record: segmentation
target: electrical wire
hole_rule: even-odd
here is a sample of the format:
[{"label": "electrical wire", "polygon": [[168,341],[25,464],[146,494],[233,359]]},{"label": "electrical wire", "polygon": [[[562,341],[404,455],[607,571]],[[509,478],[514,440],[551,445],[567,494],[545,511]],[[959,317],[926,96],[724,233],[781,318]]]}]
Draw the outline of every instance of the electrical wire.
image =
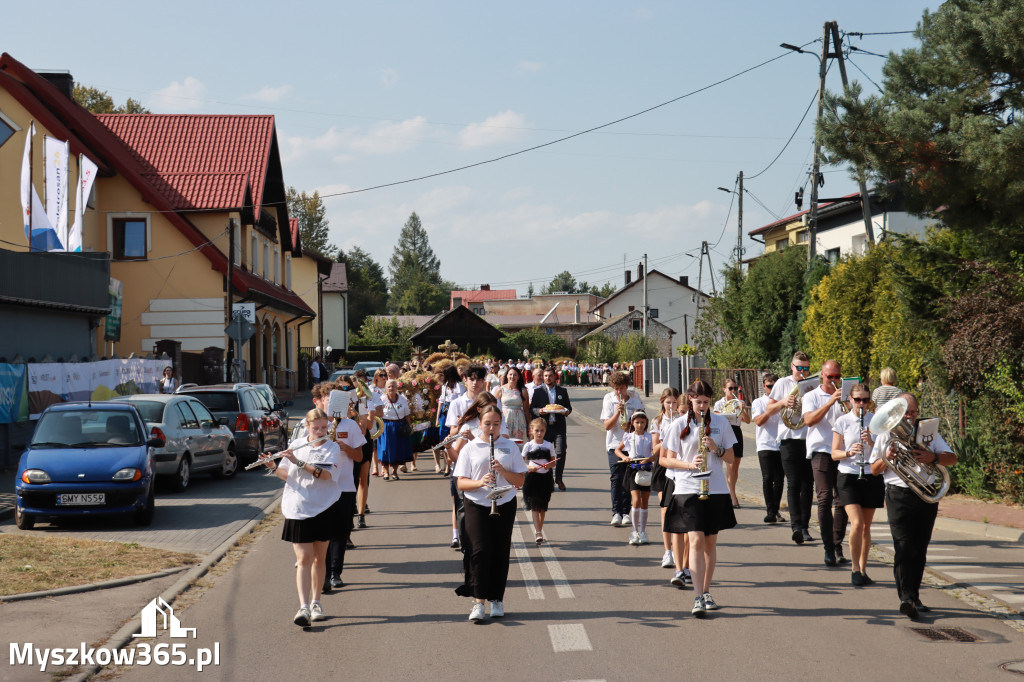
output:
[{"label": "electrical wire", "polygon": [[734,183],[734,187],[730,194],[730,203],[725,220],[723,223],[722,231],[718,239],[711,248],[717,247],[723,237],[728,224],[736,194],[736,188],[738,185],[738,176]]},{"label": "electrical wire", "polygon": [[766,211],[777,220],[782,217],[775,213],[769,208],[754,194],[749,190],[745,188],[744,191],[747,194],[759,205]]},{"label": "electrical wire", "polygon": [[876,32],[847,32],[847,35],[867,36],[884,35],[912,34],[916,31],[910,30],[904,30],[902,31]]},{"label": "electrical wire", "polygon": [[817,99],[818,94],[816,89],[812,98],[800,119],[796,127],[780,151],[764,169],[746,179],[751,180],[755,179],[771,168],[786,150],[803,124],[811,108]]},{"label": "electrical wire", "polygon": [[851,51],[855,51],[860,53],[887,59],[887,55],[884,55],[859,48],[855,46],[850,45],[849,48]]},{"label": "electrical wire", "polygon": [[884,94],[884,90],[854,62],[849,57],[845,60],[853,66],[870,82],[878,89],[880,93]]}]

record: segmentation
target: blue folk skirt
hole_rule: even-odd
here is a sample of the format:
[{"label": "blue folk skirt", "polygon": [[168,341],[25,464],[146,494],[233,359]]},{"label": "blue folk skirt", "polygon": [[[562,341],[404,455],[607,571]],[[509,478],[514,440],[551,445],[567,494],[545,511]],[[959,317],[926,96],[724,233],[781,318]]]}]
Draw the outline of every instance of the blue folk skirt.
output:
[{"label": "blue folk skirt", "polygon": [[410,436],[403,436],[399,434],[399,425],[403,423],[401,420],[385,421],[383,434],[378,440],[378,447],[379,457],[382,463],[390,465],[398,465],[412,460],[412,452]]}]

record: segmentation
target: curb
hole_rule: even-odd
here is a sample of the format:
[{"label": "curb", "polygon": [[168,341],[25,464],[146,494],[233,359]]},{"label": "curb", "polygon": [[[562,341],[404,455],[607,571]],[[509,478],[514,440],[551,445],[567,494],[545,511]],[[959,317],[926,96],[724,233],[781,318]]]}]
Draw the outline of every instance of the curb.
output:
[{"label": "curb", "polygon": [[160,578],[189,569],[189,566],[181,566],[149,574],[134,576],[97,583],[59,588],[51,590],[38,591],[4,596],[0,596],[0,604],[40,598],[59,596],[117,587]]}]

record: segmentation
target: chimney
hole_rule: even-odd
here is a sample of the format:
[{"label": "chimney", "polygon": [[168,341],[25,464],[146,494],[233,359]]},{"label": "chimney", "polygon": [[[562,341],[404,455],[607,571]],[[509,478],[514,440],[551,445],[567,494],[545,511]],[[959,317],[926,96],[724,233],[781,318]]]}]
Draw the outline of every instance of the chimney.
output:
[{"label": "chimney", "polygon": [[581,324],[581,308],[578,300],[577,299],[574,309],[574,324]]},{"label": "chimney", "polygon": [[684,286],[688,287],[688,276],[680,276],[679,279],[680,284]]},{"label": "chimney", "polygon": [[631,273],[628,269],[625,272],[625,285],[627,285],[628,286],[631,282]]},{"label": "chimney", "polygon": [[60,72],[37,72],[39,76],[45,79],[55,87],[70,100],[73,99],[73,91],[74,81],[70,72],[64,71]]},{"label": "chimney", "polygon": [[490,285],[488,284],[482,284],[480,287],[480,291],[490,291]]},{"label": "chimney", "polygon": [[643,265],[641,262],[637,267],[637,281],[638,281],[642,280],[644,276],[643,269]]}]

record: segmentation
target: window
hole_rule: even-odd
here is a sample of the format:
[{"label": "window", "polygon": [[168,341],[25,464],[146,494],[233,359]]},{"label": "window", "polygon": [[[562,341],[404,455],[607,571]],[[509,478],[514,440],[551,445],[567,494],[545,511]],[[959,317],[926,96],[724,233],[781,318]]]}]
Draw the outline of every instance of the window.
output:
[{"label": "window", "polygon": [[808,241],[808,230],[802,230],[797,232],[796,237],[796,243],[804,243]]},{"label": "window", "polygon": [[254,232],[251,236],[251,253],[250,272],[256,274],[258,270],[259,260],[258,239]]},{"label": "window", "polygon": [[177,408],[179,413],[182,427],[188,429],[199,429],[199,424],[198,420],[187,402],[182,401],[177,404]]},{"label": "window", "polygon": [[110,217],[110,240],[112,259],[117,260],[146,260],[150,246],[148,218],[144,216],[134,217]]},{"label": "window", "polygon": [[784,238],[776,241],[776,247],[778,251],[782,251],[789,246],[789,238]]},{"label": "window", "polygon": [[288,289],[292,289],[292,261],[291,254],[286,253],[285,258],[285,276],[286,278],[285,285]]},{"label": "window", "polygon": [[211,428],[216,426],[216,421],[205,407],[198,401],[187,403],[191,408],[198,419],[200,424],[204,428]]},{"label": "window", "polygon": [[825,257],[830,263],[835,264],[839,260],[840,256],[840,248],[836,247],[825,251]]},{"label": "window", "polygon": [[263,279],[267,279],[268,273],[269,264],[270,256],[270,248],[268,242],[263,242],[263,256],[262,271],[261,271]]},{"label": "window", "polygon": [[640,319],[636,318],[631,320],[631,326],[632,330],[637,331],[642,330],[642,322]]},{"label": "window", "polygon": [[6,141],[12,137],[16,129],[6,117],[0,114],[0,146],[2,146]]},{"label": "window", "polygon": [[279,283],[280,279],[279,274],[280,252],[279,247],[275,246],[274,250],[273,259],[273,283]]}]

